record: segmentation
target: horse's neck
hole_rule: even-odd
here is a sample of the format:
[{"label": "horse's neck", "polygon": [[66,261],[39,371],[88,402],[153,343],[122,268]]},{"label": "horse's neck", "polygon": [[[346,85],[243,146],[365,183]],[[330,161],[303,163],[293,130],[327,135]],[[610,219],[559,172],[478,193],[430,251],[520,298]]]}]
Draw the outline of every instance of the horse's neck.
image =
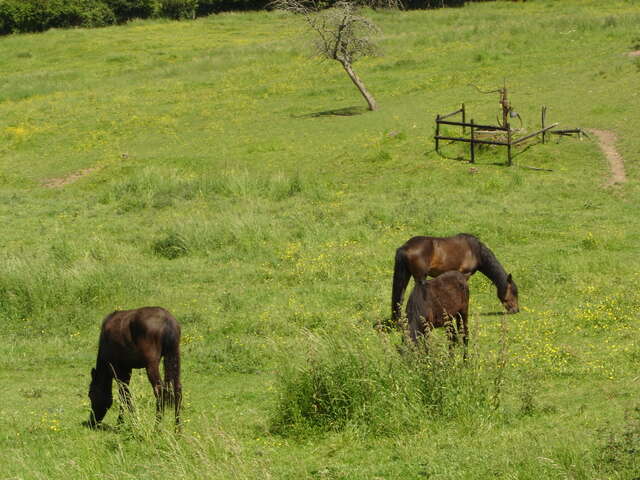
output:
[{"label": "horse's neck", "polygon": [[495,257],[492,254],[492,258],[484,259],[479,266],[478,270],[491,280],[494,285],[501,291],[506,288],[507,280],[507,274],[505,270]]},{"label": "horse's neck", "polygon": [[113,367],[107,362],[103,360],[99,356],[95,366],[96,371],[96,375],[97,381],[103,384],[109,384],[114,377]]}]

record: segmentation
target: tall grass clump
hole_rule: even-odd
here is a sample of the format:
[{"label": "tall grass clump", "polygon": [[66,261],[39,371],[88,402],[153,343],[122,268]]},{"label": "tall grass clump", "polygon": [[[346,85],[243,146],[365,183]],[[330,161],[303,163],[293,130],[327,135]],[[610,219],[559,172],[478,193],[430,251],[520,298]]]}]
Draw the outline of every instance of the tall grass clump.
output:
[{"label": "tall grass clump", "polygon": [[443,348],[437,349],[430,346],[428,351],[420,346],[416,348],[407,348],[403,354],[409,365],[422,401],[423,413],[427,418],[446,420],[455,420],[471,423],[480,418],[490,416],[499,402],[501,378],[500,372],[493,369],[489,362],[476,356],[465,363],[449,356]]},{"label": "tall grass clump", "polygon": [[279,396],[271,427],[275,433],[297,435],[315,432],[337,431],[348,428],[375,434],[394,434],[416,430],[429,421],[448,420],[472,420],[494,414],[495,408],[495,371],[476,356],[467,362],[457,361],[450,357],[444,348],[425,348],[406,345],[399,347],[387,334],[378,334],[363,327],[345,326],[332,333],[308,334],[309,350],[307,360],[286,361],[279,379]]},{"label": "tall grass clump", "polygon": [[89,257],[75,259],[81,253],[71,245],[63,244],[52,251],[52,258],[61,260],[49,263],[46,258],[28,258],[17,256],[10,256],[0,262],[3,274],[0,280],[0,319],[11,332],[27,335],[42,329],[61,331],[84,326],[93,318],[95,309],[100,311],[109,309],[134,295],[147,292],[146,281],[140,277],[139,270],[122,263],[99,263]]},{"label": "tall grass clump", "polygon": [[184,238],[180,233],[173,231],[168,231],[164,236],[153,243],[152,248],[153,253],[160,257],[163,257],[169,259],[175,259],[187,255],[189,252],[189,246]]},{"label": "tall grass clump", "polygon": [[391,433],[406,429],[416,422],[420,413],[420,399],[411,379],[407,366],[397,354],[394,347],[382,338],[357,327],[344,327],[340,332],[313,334],[308,334],[309,348],[308,359],[286,362],[279,379],[279,398],[272,424],[272,431],[283,434],[302,434],[314,431],[337,431],[349,426],[376,433]]},{"label": "tall grass clump", "polygon": [[614,473],[621,476],[614,478],[639,478],[640,474],[640,463],[637,458],[640,454],[640,406],[636,406],[627,416],[624,426],[617,431],[610,432],[608,440],[601,448],[602,457],[600,465],[602,470],[609,473]]}]

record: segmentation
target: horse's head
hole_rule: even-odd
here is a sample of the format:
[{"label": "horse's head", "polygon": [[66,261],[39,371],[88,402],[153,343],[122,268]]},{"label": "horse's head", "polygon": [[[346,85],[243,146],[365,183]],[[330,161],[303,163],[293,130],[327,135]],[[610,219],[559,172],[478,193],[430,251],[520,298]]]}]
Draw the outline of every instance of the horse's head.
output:
[{"label": "horse's head", "polygon": [[97,372],[94,367],[91,371],[92,380],[89,389],[89,396],[91,403],[91,411],[89,419],[87,423],[88,427],[95,428],[100,423],[106,414],[107,410],[111,407],[112,401],[111,382],[107,372]]},{"label": "horse's head", "polygon": [[518,294],[518,290],[516,285],[512,278],[512,274],[508,274],[507,279],[506,286],[503,288],[498,290],[498,296],[503,305],[508,313],[512,314],[520,312],[519,311]]}]

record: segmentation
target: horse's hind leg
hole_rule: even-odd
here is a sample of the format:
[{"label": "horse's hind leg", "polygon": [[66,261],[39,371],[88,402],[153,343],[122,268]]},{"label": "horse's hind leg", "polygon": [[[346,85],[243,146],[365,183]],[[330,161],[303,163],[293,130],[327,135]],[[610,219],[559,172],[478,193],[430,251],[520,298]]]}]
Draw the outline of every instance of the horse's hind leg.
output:
[{"label": "horse's hind leg", "polygon": [[462,314],[462,321],[463,343],[464,347],[463,354],[463,358],[466,362],[467,357],[468,345],[469,340],[468,321],[468,317],[466,309]]},{"label": "horse's hind leg", "polygon": [[454,346],[457,342],[457,332],[458,330],[454,324],[452,317],[448,317],[445,326],[447,335],[449,342],[449,353],[450,357],[454,357]]},{"label": "horse's hind leg", "polygon": [[152,360],[146,368],[147,375],[153,389],[156,400],[156,420],[159,422],[162,416],[164,409],[164,397],[163,386],[160,374],[159,365],[159,359]]},{"label": "horse's hind leg", "polygon": [[181,385],[179,381],[174,382],[174,398],[175,418],[175,422],[176,430],[180,432],[180,412],[182,400],[182,389]]},{"label": "horse's hind leg", "polygon": [[131,369],[123,369],[116,372],[116,377],[118,388],[119,395],[121,403],[120,408],[118,419],[118,423],[122,423],[124,416],[124,412],[125,408],[128,412],[132,412],[133,408],[131,398],[131,394],[129,388],[129,384],[131,376]]},{"label": "horse's hind leg", "polygon": [[182,399],[182,389],[180,381],[180,358],[179,345],[177,345],[172,349],[164,354],[164,360],[165,381],[164,390],[166,396],[166,401],[173,402],[175,410],[175,421],[176,429],[180,430],[180,411]]}]

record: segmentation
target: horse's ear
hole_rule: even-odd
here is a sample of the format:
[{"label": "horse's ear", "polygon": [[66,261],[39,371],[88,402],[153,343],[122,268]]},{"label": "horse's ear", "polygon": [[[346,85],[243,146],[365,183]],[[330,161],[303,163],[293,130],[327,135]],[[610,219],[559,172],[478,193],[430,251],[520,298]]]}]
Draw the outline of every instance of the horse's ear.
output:
[{"label": "horse's ear", "polygon": [[512,275],[509,273],[507,278],[507,282],[509,283],[513,283],[512,279]]}]

